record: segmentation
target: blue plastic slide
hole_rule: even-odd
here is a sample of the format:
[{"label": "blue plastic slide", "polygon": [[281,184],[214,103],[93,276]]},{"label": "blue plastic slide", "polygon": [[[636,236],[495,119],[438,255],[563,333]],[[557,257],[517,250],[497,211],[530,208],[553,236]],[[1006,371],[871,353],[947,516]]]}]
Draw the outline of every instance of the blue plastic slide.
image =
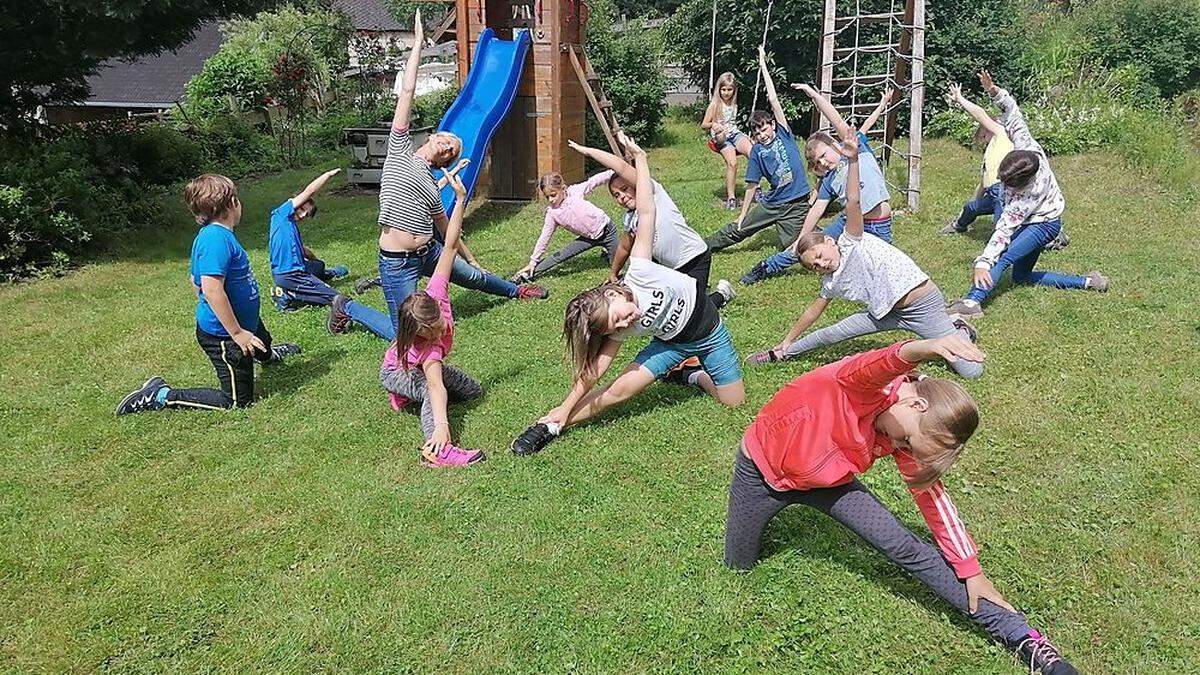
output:
[{"label": "blue plastic slide", "polygon": [[[438,130],[452,132],[461,138],[463,143],[462,157],[470,158],[470,163],[460,175],[468,191],[468,200],[473,193],[489,142],[509,111],[514,101],[531,41],[528,29],[517,30],[513,41],[498,39],[491,28],[485,28],[481,34],[465,84],[441,121]],[[441,190],[441,200],[448,216],[452,212],[456,197],[452,188],[448,185]]]}]

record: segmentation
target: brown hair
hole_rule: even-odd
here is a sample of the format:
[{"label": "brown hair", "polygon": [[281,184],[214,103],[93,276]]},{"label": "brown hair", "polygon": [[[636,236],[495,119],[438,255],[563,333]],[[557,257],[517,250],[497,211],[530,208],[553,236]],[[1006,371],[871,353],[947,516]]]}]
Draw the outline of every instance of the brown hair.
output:
[{"label": "brown hair", "polygon": [[728,71],[723,73],[716,79],[711,95],[712,97],[723,101],[719,94],[721,88],[727,84],[732,85],[733,89],[733,101],[736,106],[738,86],[734,74]]},{"label": "brown hair", "polygon": [[184,190],[184,200],[198,225],[202,226],[214,221],[217,217],[232,210],[238,199],[238,191],[232,180],[222,175],[214,174],[204,174],[188,182]]},{"label": "brown hair", "polygon": [[923,378],[914,383],[917,395],[926,400],[929,406],[921,417],[920,426],[922,434],[933,440],[941,450],[915,457],[919,469],[915,475],[905,477],[910,488],[918,491],[927,489],[947,472],[960,456],[967,442],[979,425],[979,411],[971,396],[957,383],[945,379]]},{"label": "brown hair", "polygon": [[772,125],[776,122],[773,113],[763,110],[754,110],[749,117],[749,126],[751,132],[756,131],[758,127],[768,123]]},{"label": "brown hair", "polygon": [[410,366],[404,360],[409,350],[416,341],[421,330],[432,328],[441,320],[441,313],[440,306],[434,298],[424,291],[415,291],[406,298],[401,305],[398,312],[398,320],[397,335],[394,345],[401,360],[405,367]]},{"label": "brown hair", "polygon": [[1036,174],[1040,165],[1040,157],[1036,152],[1028,150],[1015,150],[1008,153],[1001,161],[997,174],[998,179],[1007,187],[1015,189],[1021,189],[1030,183]]},{"label": "brown hair", "polygon": [[633,296],[629,288],[620,283],[607,283],[582,292],[570,301],[566,308],[563,332],[567,348],[567,355],[573,366],[577,376],[585,376],[590,378],[595,376],[595,362],[609,334],[608,319],[609,300],[608,291],[618,292],[632,302]]},{"label": "brown hair", "polygon": [[837,148],[837,143],[827,131],[819,130],[812,133],[805,142],[804,153],[807,162],[810,168],[817,170],[816,160],[817,144],[822,143],[832,148]]},{"label": "brown hair", "polygon": [[830,236],[819,230],[814,230],[798,238],[795,246],[797,256],[803,255],[808,249],[819,244],[823,243],[828,239],[832,239]]},{"label": "brown hair", "polygon": [[565,181],[562,175],[556,172],[552,172],[544,175],[539,179],[538,186],[539,191],[544,194],[544,190],[549,187],[561,189],[565,186]]}]

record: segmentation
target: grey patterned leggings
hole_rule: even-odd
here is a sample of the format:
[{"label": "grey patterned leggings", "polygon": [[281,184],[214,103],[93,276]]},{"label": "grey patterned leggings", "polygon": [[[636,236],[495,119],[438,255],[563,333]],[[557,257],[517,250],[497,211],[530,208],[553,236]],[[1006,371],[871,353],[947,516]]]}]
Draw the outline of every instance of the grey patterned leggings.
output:
[{"label": "grey patterned leggings", "polygon": [[[380,377],[383,386],[387,391],[409,399],[421,405],[420,416],[422,431],[426,440],[432,436],[435,425],[431,401],[428,392],[425,376],[420,367],[411,369],[395,369],[381,368]],[[443,382],[447,391],[449,402],[456,402],[468,400],[482,396],[484,392],[480,383],[459,369],[443,362],[442,371]]]},{"label": "grey patterned leggings", "polygon": [[[785,358],[793,357],[808,351],[864,335],[893,330],[906,330],[926,339],[943,337],[960,331],[954,326],[945,310],[945,298],[939,289],[934,289],[907,307],[894,309],[881,319],[875,319],[867,312],[856,313],[830,326],[813,331],[791,343],[785,353]],[[979,378],[984,370],[983,364],[961,361],[948,364],[960,377]]]},{"label": "grey patterned leggings", "polygon": [[752,460],[745,456],[740,447],[736,451],[728,504],[725,546],[725,563],[732,568],[744,570],[753,567],[759,556],[763,533],[769,521],[786,506],[799,503],[812,507],[838,521],[977,624],[990,635],[1011,649],[1032,630],[1022,613],[1010,611],[985,599],[980,600],[977,612],[973,615],[968,612],[966,587],[935,547],[909,530],[858,479],[837,487],[779,492],[770,487]]}]

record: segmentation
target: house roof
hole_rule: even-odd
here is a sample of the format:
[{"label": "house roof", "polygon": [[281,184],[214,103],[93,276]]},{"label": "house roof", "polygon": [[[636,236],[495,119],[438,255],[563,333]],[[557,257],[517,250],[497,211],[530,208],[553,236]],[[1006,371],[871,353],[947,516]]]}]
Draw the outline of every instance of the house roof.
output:
[{"label": "house roof", "polygon": [[102,64],[96,74],[88,78],[91,93],[84,105],[128,107],[167,107],[183,98],[186,82],[201,70],[205,61],[217,52],[224,39],[215,21],[201,26],[193,38],[173,51],[140,57],[132,61],[109,60]]},{"label": "house roof", "polygon": [[354,29],[362,31],[406,31],[411,30],[411,26],[403,25],[394,18],[381,1],[377,0],[334,0],[333,7],[340,10],[348,16]]}]

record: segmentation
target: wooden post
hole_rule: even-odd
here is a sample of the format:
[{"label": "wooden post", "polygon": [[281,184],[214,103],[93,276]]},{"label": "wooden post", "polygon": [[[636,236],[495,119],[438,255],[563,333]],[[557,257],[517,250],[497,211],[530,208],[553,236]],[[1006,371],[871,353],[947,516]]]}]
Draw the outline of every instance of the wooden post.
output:
[{"label": "wooden post", "polygon": [[[820,80],[819,89],[822,95],[831,99],[837,9],[835,0],[825,0],[820,69]],[[831,123],[820,114],[819,110],[814,107],[813,116],[813,128],[823,130],[830,128]]]},{"label": "wooden post", "polygon": [[906,16],[911,12],[912,19],[911,26],[912,51],[909,148],[908,195],[908,203],[911,210],[918,210],[920,200],[920,173],[922,148],[924,81],[923,76],[924,52],[925,10],[924,0],[908,0]]}]

